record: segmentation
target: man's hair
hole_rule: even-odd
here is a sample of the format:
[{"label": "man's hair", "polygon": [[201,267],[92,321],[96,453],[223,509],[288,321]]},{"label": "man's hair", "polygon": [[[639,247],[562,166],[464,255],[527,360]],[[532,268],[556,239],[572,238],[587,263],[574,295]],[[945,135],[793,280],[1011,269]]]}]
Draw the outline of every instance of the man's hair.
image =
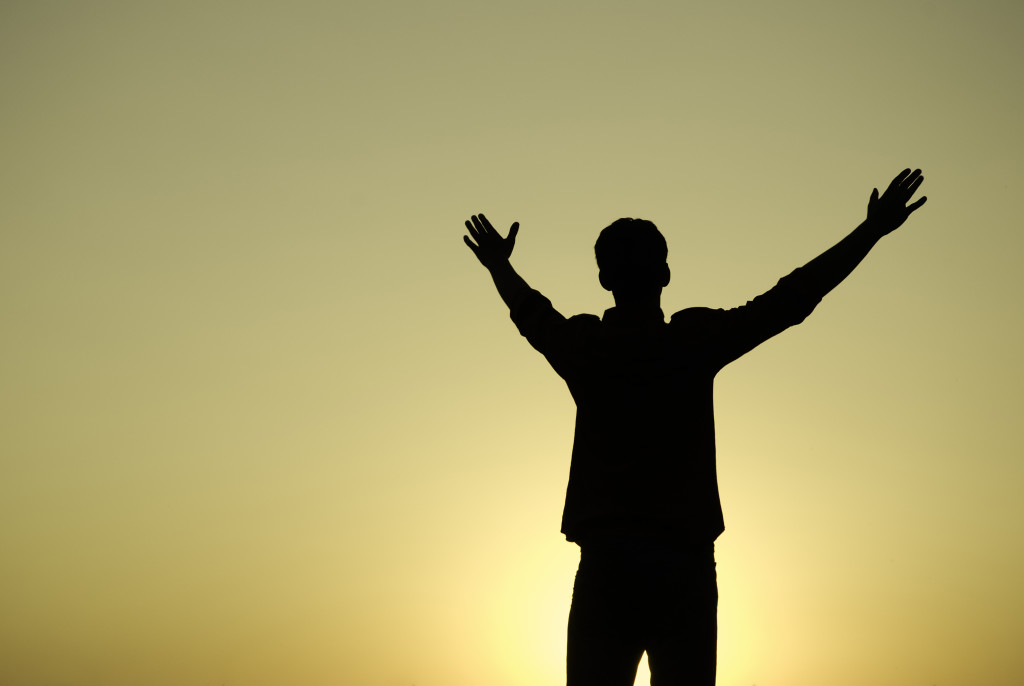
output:
[{"label": "man's hair", "polygon": [[631,218],[620,218],[602,230],[595,244],[595,254],[602,281],[609,290],[624,288],[647,287],[656,283],[662,273],[661,268],[667,261],[667,244],[663,235],[651,221]]}]

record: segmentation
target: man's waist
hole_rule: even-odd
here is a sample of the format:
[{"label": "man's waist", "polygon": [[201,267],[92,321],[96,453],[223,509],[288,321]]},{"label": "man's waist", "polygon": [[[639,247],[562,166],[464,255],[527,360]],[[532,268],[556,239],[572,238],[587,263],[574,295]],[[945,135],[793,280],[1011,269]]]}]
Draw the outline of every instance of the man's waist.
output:
[{"label": "man's waist", "polygon": [[616,523],[618,524],[594,522],[581,526],[571,537],[567,534],[567,538],[581,546],[589,548],[629,545],[670,545],[678,548],[697,551],[714,551],[714,542],[720,531],[713,531],[710,527],[703,531],[684,526],[674,526],[668,523],[638,522]]}]

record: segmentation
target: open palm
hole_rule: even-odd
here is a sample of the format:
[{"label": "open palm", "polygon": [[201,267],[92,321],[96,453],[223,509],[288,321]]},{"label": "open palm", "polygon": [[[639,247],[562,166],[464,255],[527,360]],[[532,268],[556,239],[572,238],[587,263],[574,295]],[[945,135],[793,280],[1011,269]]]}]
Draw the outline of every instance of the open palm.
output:
[{"label": "open palm", "polygon": [[869,202],[867,215],[868,220],[880,228],[884,234],[890,233],[901,226],[911,214],[926,202],[927,197],[923,196],[913,204],[907,205],[923,181],[922,173],[920,169],[912,171],[908,168],[896,176],[880,196],[877,188],[873,189]]},{"label": "open palm", "polygon": [[483,214],[471,216],[465,223],[470,236],[464,236],[464,241],[474,253],[480,262],[489,269],[500,262],[508,260],[512,253],[519,227],[518,221],[512,224],[507,237],[503,238],[493,227],[489,221]]}]

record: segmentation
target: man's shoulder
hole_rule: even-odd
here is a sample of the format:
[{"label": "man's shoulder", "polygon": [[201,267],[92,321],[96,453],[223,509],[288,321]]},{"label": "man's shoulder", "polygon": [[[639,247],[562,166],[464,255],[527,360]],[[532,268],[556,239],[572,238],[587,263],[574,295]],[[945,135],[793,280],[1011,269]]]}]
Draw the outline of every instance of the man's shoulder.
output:
[{"label": "man's shoulder", "polygon": [[599,335],[602,325],[602,321],[600,317],[596,315],[587,313],[581,313],[570,316],[565,322],[565,333],[573,338],[578,339],[581,337],[586,338]]},{"label": "man's shoulder", "polygon": [[573,322],[579,325],[590,326],[601,323],[601,318],[597,315],[586,313],[582,313],[580,314],[573,315],[569,318],[569,322]]},{"label": "man's shoulder", "polygon": [[671,316],[668,327],[672,336],[680,339],[691,340],[710,340],[721,336],[729,326],[730,311],[726,310],[707,307],[691,307],[676,312]]},{"label": "man's shoulder", "polygon": [[712,323],[719,320],[726,314],[726,310],[706,307],[691,307],[675,312],[670,319],[670,324],[674,326],[680,326],[703,325]]}]

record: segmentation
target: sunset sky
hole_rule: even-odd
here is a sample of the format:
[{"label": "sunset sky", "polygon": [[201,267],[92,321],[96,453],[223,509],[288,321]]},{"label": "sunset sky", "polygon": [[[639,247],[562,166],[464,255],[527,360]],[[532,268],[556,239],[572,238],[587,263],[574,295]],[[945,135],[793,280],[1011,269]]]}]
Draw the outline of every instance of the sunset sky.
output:
[{"label": "sunset sky", "polygon": [[673,274],[663,309],[738,306],[830,246],[863,220],[869,194],[907,166],[923,168],[928,202],[805,321],[723,370],[715,387],[719,472],[727,529],[718,542],[720,686],[1018,686],[1024,682],[1024,343],[1021,188],[1024,184],[1024,2],[871,2],[551,2],[94,2],[3,2],[0,7],[0,685],[26,686],[555,686],[564,683],[565,626],[579,550],[559,533],[575,410],[564,384],[518,334],[485,271],[462,242],[465,218],[482,211],[502,230],[521,222],[513,265],[564,313],[600,313],[613,302],[598,284],[592,246],[600,229],[620,216],[650,218],[666,235]]}]

